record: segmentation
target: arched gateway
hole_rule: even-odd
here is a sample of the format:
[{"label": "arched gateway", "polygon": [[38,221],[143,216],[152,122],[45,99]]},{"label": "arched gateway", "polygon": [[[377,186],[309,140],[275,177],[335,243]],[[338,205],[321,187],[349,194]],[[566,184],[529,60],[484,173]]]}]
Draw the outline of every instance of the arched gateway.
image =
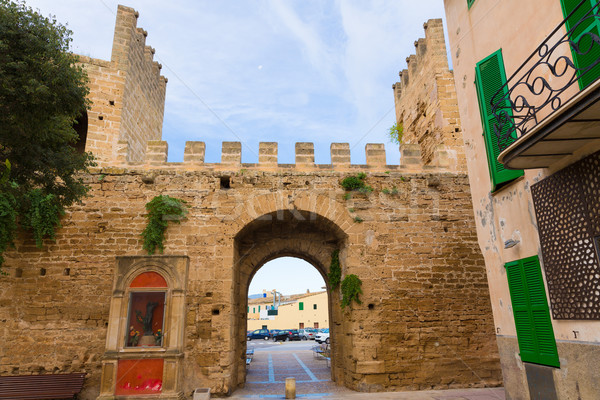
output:
[{"label": "arched gateway", "polygon": [[[282,256],[291,256],[303,259],[313,265],[323,277],[327,286],[330,328],[332,344],[332,379],[339,381],[342,377],[341,366],[337,360],[343,360],[343,347],[335,345],[342,342],[343,330],[339,296],[334,296],[327,278],[329,271],[332,252],[336,250],[341,251],[341,259],[345,258],[349,237],[334,221],[316,213],[316,209],[308,210],[293,209],[281,209],[266,213],[247,224],[235,237],[234,271],[236,279],[234,289],[235,307],[237,340],[235,348],[238,383],[244,382],[246,371],[245,365],[246,335],[246,315],[248,288],[254,274],[267,262]],[[348,214],[343,208],[326,198],[316,197],[316,203],[328,203],[329,216],[335,219],[335,213],[339,212],[338,223],[345,220],[340,216]]]}]

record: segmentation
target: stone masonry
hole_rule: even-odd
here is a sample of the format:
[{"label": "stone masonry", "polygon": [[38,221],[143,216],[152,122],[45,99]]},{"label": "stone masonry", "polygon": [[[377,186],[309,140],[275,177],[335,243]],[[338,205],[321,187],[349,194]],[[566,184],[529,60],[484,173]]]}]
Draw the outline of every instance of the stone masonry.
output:
[{"label": "stone masonry", "polygon": [[91,108],[88,112],[88,128],[86,150],[94,153],[100,166],[105,165],[117,157],[118,141],[125,141],[130,148],[127,154],[131,161],[143,161],[147,140],[157,140],[161,138],[164,110],[165,94],[167,79],[160,75],[161,65],[153,60],[154,49],[145,45],[147,32],[136,26],[138,13],[129,7],[118,6],[111,60],[107,61],[80,56],[80,60],[84,66],[89,78]]},{"label": "stone masonry", "polygon": [[[264,263],[280,256],[295,256],[310,262],[327,279],[332,250],[340,250],[341,275],[356,274],[363,281],[361,302],[341,310],[341,290],[328,287],[332,351],[331,379],[359,392],[494,386],[502,384],[483,259],[478,246],[464,158],[449,140],[459,121],[445,111],[435,116],[437,130],[417,123],[406,138],[422,138],[420,146],[403,146],[400,166],[385,165],[385,148],[379,144],[366,145],[367,165],[351,165],[348,143],[331,144],[331,164],[315,166],[313,143],[296,143],[296,164],[277,164],[277,143],[261,143],[257,164],[241,164],[241,143],[223,142],[221,163],[204,164],[205,146],[203,142],[187,142],[182,163],[167,163],[167,143],[159,140],[163,106],[156,103],[150,113],[134,114],[164,94],[164,81],[153,68],[154,84],[145,73],[131,73],[132,65],[149,63],[151,56],[114,45],[112,62],[96,61],[88,63],[88,70],[98,67],[92,86],[88,150],[96,152],[102,164],[84,178],[91,189],[89,197],[66,212],[54,242],[46,241],[44,249],[37,249],[32,236],[20,235],[15,248],[7,252],[0,301],[0,374],[58,373],[83,371],[88,374],[81,399],[112,398],[118,381],[114,366],[126,359],[150,357],[165,360],[162,398],[188,398],[196,387],[210,387],[213,393],[226,396],[245,384],[245,370],[247,292],[251,277]],[[176,306],[168,316],[170,323],[165,349],[126,349],[120,344],[127,333],[126,321],[121,316],[127,301],[122,289],[127,273],[144,264],[172,266],[177,284],[172,294]],[[186,200],[189,210],[187,218],[167,229],[164,255],[148,256],[142,249],[141,233],[146,225],[145,204],[160,193]],[[135,11],[120,6],[114,40],[125,45],[127,36],[142,44],[144,36],[135,26]],[[342,179],[364,171],[371,193],[345,192],[340,185]],[[432,147],[422,129],[446,139],[446,147]],[[146,120],[136,129],[124,121],[128,118]],[[130,70],[113,68],[127,58]],[[114,55],[123,49],[138,55]],[[106,135],[106,146],[100,146],[100,135]],[[411,92],[410,84],[404,84],[405,93]]]},{"label": "stone masonry", "polygon": [[466,167],[455,86],[453,72],[449,70],[442,23],[442,19],[431,19],[424,24],[425,38],[420,38],[415,43],[416,54],[410,55],[406,60],[408,69],[400,72],[400,82],[393,84],[397,122],[403,126],[403,146],[420,150],[424,165],[438,165],[443,164],[450,169],[465,172]]}]

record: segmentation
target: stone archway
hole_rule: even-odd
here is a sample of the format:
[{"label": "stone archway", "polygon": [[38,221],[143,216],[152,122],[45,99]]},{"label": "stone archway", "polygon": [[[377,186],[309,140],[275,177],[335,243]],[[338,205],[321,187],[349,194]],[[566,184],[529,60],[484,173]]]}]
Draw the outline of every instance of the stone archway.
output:
[{"label": "stone archway", "polygon": [[233,327],[235,338],[233,343],[235,356],[234,365],[234,375],[237,379],[237,386],[244,384],[246,375],[245,363],[247,315],[246,317],[248,288],[254,274],[267,262],[283,256],[290,256],[302,259],[314,266],[323,277],[327,287],[329,308],[329,319],[332,347],[331,379],[338,382],[343,380],[341,364],[343,349],[335,344],[342,342],[341,337],[343,329],[341,322],[342,317],[339,296],[334,296],[327,279],[332,252],[337,249],[344,256],[348,240],[348,236],[340,227],[330,220],[317,213],[295,210],[279,210],[264,214],[246,225],[235,237],[234,256],[234,281],[233,302],[234,316]]}]

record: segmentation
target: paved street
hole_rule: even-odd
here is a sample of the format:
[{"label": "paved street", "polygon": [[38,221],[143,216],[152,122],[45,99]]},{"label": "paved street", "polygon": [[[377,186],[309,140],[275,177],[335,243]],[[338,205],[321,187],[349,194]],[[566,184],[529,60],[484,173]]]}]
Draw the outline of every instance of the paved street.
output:
[{"label": "paved street", "polygon": [[251,363],[247,368],[247,380],[245,388],[237,390],[230,399],[250,399],[254,398],[277,399],[284,399],[285,378],[292,377],[296,378],[296,391],[298,399],[326,399],[330,400],[347,399],[370,399],[445,400],[500,400],[505,398],[503,388],[464,389],[403,392],[371,393],[360,393],[352,391],[342,386],[338,386],[330,380],[330,369],[324,359],[315,357],[310,348],[317,344],[313,341],[275,343],[271,341],[255,340],[248,342],[248,348],[254,348],[255,352]]}]

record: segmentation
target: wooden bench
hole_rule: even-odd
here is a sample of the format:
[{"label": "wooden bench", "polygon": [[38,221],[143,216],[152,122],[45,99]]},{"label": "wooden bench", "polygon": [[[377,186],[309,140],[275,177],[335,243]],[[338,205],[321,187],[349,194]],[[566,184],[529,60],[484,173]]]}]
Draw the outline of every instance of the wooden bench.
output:
[{"label": "wooden bench", "polygon": [[69,374],[54,374],[34,375],[0,376],[0,399],[22,399],[31,400],[54,399],[74,399],[77,394],[81,391],[84,383],[85,373],[73,373]]}]

